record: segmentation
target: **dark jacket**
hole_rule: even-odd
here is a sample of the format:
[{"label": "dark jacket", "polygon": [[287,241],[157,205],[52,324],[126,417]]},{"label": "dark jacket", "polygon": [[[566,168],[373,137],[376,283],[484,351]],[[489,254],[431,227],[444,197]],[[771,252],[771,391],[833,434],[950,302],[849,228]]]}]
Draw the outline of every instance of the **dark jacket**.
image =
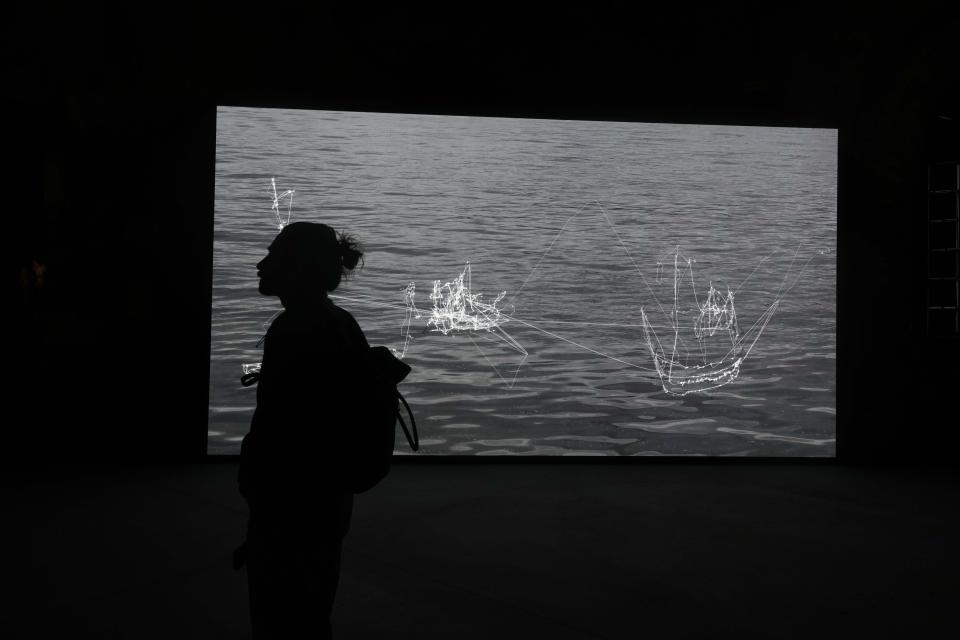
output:
[{"label": "dark jacket", "polygon": [[248,501],[302,500],[305,496],[315,498],[320,494],[343,492],[337,461],[344,456],[339,441],[344,431],[352,426],[353,410],[362,399],[357,389],[362,355],[370,345],[353,316],[324,297],[313,305],[286,310],[275,319],[267,331],[257,392],[257,405],[250,429],[241,446],[240,491]]}]

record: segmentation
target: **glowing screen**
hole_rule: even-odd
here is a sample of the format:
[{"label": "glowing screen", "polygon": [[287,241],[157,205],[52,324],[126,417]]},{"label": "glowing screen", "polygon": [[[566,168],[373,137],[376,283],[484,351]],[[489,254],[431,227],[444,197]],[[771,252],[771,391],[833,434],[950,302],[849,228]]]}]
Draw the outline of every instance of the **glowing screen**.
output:
[{"label": "glowing screen", "polygon": [[[255,387],[242,387],[239,376],[257,369],[265,327],[281,309],[278,299],[258,295],[255,265],[284,223],[313,220],[356,235],[365,247],[365,265],[333,293],[334,302],[354,314],[372,345],[386,345],[413,368],[401,389],[417,415],[423,454],[502,455],[835,456],[835,325],[837,130],[826,129],[551,120],[224,107],[218,108],[208,453],[237,453],[255,407]],[[409,450],[400,436],[397,453]]]}]

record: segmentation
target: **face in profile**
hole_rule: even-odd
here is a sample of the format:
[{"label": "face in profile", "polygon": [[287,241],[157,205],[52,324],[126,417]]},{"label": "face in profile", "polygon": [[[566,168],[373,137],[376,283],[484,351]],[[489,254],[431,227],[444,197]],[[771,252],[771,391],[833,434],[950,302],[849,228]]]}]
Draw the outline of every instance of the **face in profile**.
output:
[{"label": "face in profile", "polygon": [[259,281],[258,290],[262,295],[271,296],[280,296],[287,269],[285,268],[281,254],[277,251],[275,243],[270,245],[267,255],[256,265]]}]

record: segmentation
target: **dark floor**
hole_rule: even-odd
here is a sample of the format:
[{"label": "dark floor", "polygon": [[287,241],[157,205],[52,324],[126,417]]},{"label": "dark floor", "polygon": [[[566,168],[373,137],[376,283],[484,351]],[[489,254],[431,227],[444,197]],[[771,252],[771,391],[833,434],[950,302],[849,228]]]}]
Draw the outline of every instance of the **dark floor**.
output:
[{"label": "dark floor", "polygon": [[[723,635],[778,638],[955,637],[960,578],[956,474],[948,471],[857,469],[828,464],[672,464],[603,465],[577,464],[398,464],[382,485],[357,499],[353,528],[345,543],[342,579],[333,618],[338,638],[699,638]],[[249,638],[245,575],[230,570],[230,554],[244,534],[245,506],[235,489],[235,462],[186,466],[38,471],[28,475],[6,473],[4,584],[13,588],[0,607],[0,636],[56,638]]]}]

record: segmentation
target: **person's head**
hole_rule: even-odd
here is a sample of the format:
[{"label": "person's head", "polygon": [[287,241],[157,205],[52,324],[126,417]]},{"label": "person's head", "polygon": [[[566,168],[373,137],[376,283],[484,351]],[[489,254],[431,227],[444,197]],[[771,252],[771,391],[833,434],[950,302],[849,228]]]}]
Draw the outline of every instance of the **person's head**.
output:
[{"label": "person's head", "polygon": [[323,295],[336,289],[343,277],[357,266],[363,254],[358,242],[349,235],[337,233],[327,225],[309,222],[296,222],[283,228],[268,248],[268,255],[257,264],[260,291],[263,295],[279,296],[284,303]]}]

